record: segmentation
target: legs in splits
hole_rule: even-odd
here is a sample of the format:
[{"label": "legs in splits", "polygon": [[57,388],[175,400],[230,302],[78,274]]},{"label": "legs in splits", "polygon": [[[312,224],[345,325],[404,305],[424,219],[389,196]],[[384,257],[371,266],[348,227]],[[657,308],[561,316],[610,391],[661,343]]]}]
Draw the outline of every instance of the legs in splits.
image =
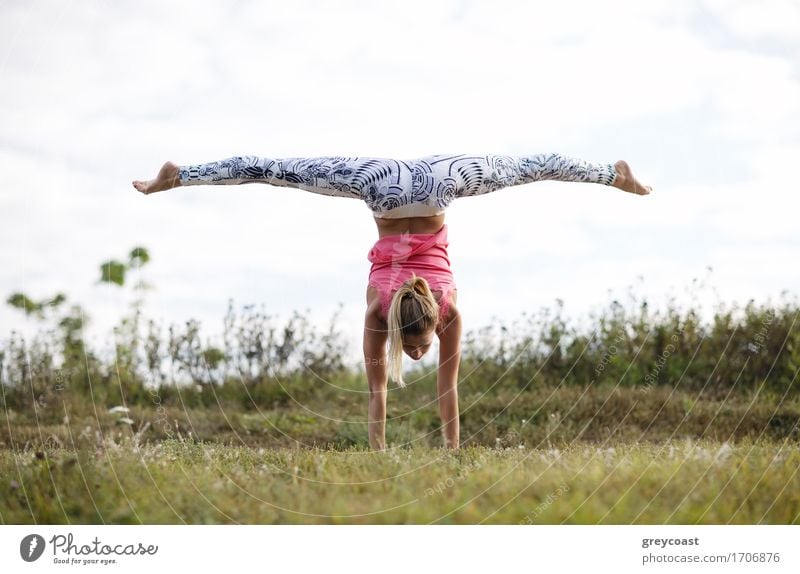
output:
[{"label": "legs in splits", "polygon": [[236,156],[208,163],[182,166],[167,161],[153,180],[132,182],[137,191],[147,194],[187,185],[235,185],[247,183],[263,183],[275,186],[297,188],[323,195],[363,199],[375,215],[382,216],[395,209],[414,204],[423,204],[438,214],[456,198],[486,194],[502,188],[545,180],[597,183],[612,186],[637,195],[647,195],[653,190],[637,180],[626,162],[621,160],[614,164],[596,163],[555,153],[544,153],[528,156],[482,155],[434,155],[406,161],[385,158],[328,156],[322,157],[277,159],[255,156]]}]

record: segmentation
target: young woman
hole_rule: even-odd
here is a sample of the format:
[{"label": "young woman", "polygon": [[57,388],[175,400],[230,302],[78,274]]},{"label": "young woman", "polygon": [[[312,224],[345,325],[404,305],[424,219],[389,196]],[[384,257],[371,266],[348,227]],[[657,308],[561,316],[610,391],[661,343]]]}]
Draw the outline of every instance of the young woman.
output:
[{"label": "young woman", "polygon": [[446,207],[456,198],[486,194],[506,187],[544,180],[599,183],[642,196],[653,190],[636,180],[625,160],[612,164],[594,163],[551,152],[528,156],[484,155],[433,155],[410,160],[364,157],[318,157],[277,159],[257,156],[237,156],[214,162],[180,166],[167,161],[153,180],[132,182],[137,190],[147,195],[179,186],[217,184],[230,185],[257,183],[296,188],[325,195],[365,200],[377,225],[379,237],[367,256],[372,263],[367,290],[363,349],[370,392],[368,429],[371,448],[384,450],[388,376],[405,387],[401,374],[402,352],[417,361],[429,350],[435,333],[439,340],[437,387],[445,446],[459,448],[457,380],[460,357],[461,317],[456,305],[456,290],[447,253],[447,227],[444,222]]}]

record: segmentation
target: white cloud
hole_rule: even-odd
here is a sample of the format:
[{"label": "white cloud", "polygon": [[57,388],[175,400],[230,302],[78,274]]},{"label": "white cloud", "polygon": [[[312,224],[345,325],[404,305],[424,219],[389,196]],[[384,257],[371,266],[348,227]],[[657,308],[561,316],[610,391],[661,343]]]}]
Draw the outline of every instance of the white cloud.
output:
[{"label": "white cloud", "polygon": [[706,0],[703,5],[732,32],[741,37],[749,39],[759,39],[768,38],[795,45],[800,47],[800,37],[797,33],[800,29],[800,5],[793,0],[766,0],[756,3],[745,0]]},{"label": "white cloud", "polygon": [[[260,185],[191,187],[143,198],[129,181],[152,176],[164,160],[195,164],[241,154],[276,156],[359,155],[411,157],[456,151],[523,154],[556,151],[598,161],[627,160],[657,192],[644,199],[594,185],[544,182],[457,202],[450,208],[451,260],[461,288],[460,305],[476,325],[499,313],[514,317],[520,286],[537,285],[533,300],[549,305],[558,293],[587,305],[604,299],[607,287],[628,285],[641,270],[659,286],[669,280],[689,280],[708,264],[718,265],[720,281],[737,296],[767,294],[774,284],[797,288],[798,276],[781,261],[797,246],[794,232],[797,203],[793,170],[798,152],[800,85],[796,71],[797,4],[707,3],[670,3],[511,2],[371,3],[273,2],[164,4],[158,2],[4,6],[0,32],[0,170],[3,174],[0,283],[5,293],[24,288],[39,298],[63,289],[88,305],[99,297],[93,282],[100,262],[143,244],[153,251],[146,275],[160,290],[152,297],[153,311],[179,322],[190,314],[220,326],[228,297],[243,301],[264,296],[277,309],[332,310],[332,299],[345,300],[350,334],[359,339],[369,248],[378,236],[364,203]],[[98,311],[107,325],[118,318],[113,303]],[[2,325],[18,324],[16,313],[1,309]],[[682,153],[694,159],[691,167],[671,162]]]}]

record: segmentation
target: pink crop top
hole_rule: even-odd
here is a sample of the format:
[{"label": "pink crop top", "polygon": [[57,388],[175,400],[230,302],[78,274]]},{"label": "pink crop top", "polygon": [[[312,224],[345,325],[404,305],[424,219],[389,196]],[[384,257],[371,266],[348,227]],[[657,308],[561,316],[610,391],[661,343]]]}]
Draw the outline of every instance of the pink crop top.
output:
[{"label": "pink crop top", "polygon": [[368,259],[372,264],[369,276],[369,284],[378,290],[384,317],[388,317],[388,312],[394,292],[414,273],[428,281],[432,291],[443,291],[439,303],[439,320],[444,321],[449,312],[451,292],[456,289],[447,251],[447,225],[443,224],[440,230],[433,234],[414,234],[408,233],[386,236],[378,240],[368,253]]}]

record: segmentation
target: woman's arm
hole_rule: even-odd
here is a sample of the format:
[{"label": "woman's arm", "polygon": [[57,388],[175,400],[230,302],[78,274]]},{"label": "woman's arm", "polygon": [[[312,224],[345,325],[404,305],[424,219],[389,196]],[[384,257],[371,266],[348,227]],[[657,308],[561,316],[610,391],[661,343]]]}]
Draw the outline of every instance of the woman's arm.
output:
[{"label": "woman's arm", "polygon": [[368,306],[365,319],[363,347],[369,391],[368,430],[370,447],[379,450],[385,450],[385,436],[386,404],[388,380],[386,349],[388,334],[386,323],[378,317],[379,302],[375,301]]},{"label": "woman's arm", "polygon": [[461,353],[460,345],[462,326],[460,311],[451,303],[449,321],[438,334],[440,343],[439,350],[439,365],[437,375],[437,388],[440,412],[446,446],[450,448],[459,448],[459,417],[457,384]]}]

